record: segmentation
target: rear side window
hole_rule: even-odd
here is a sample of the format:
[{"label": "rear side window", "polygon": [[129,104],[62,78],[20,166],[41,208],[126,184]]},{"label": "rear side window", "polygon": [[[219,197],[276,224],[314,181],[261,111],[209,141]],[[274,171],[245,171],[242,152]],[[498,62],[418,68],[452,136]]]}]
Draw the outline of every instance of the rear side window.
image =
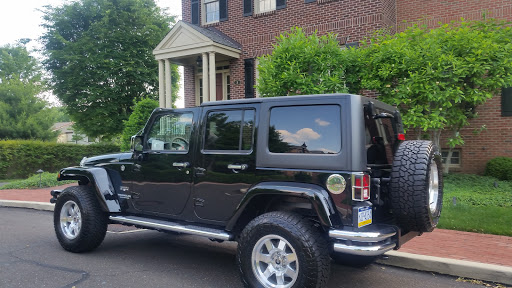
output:
[{"label": "rear side window", "polygon": [[204,150],[227,151],[248,151],[252,149],[253,143],[253,133],[255,117],[255,113],[254,110],[227,110],[225,111],[215,111],[208,113],[206,126]]},{"label": "rear side window", "polygon": [[309,106],[298,106],[276,107],[271,109],[268,146],[271,153],[297,153],[320,154],[338,154],[341,150],[341,107],[337,105],[311,105]]}]

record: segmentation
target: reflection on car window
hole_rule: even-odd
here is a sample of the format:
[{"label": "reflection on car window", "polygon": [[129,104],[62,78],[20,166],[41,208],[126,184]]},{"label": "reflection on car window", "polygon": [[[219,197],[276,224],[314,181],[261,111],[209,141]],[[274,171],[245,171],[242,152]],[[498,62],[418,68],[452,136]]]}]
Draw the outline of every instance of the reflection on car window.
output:
[{"label": "reflection on car window", "polygon": [[341,148],[341,130],[340,126],[341,110],[338,105],[314,105],[310,106],[300,106],[278,107],[271,109],[269,133],[269,151],[275,153],[298,153],[321,154],[336,154],[340,152]]},{"label": "reflection on car window", "polygon": [[208,113],[205,137],[205,150],[220,150],[243,151],[251,150],[253,138],[253,129],[255,117],[254,110],[231,110],[227,111],[217,111]]},{"label": "reflection on car window", "polygon": [[172,114],[163,115],[156,118],[150,130],[148,139],[147,140],[147,146],[149,150],[158,151],[164,150],[165,151],[188,151],[191,132],[193,113],[174,113]]}]

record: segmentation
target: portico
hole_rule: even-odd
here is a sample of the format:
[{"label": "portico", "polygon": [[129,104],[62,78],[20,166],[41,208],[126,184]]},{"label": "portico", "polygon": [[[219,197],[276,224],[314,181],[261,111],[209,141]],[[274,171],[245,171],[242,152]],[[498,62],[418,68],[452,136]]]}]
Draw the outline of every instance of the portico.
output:
[{"label": "portico", "polygon": [[[229,86],[229,60],[240,58],[241,49],[241,45],[218,30],[214,28],[204,28],[181,21],[179,21],[153,51],[155,58],[159,63],[159,106],[165,108],[169,108],[172,106],[171,93],[171,63],[184,66],[191,66],[195,67],[197,76],[195,79],[197,88],[195,97],[198,99],[197,104],[204,102],[222,100],[225,89],[222,87]],[[186,95],[187,98],[193,95]],[[219,90],[219,82],[221,86]]]}]

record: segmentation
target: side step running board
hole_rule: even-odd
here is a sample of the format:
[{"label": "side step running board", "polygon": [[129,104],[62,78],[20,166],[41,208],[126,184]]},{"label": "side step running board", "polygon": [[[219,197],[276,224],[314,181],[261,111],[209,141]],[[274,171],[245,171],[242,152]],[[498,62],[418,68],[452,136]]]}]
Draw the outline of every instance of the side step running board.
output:
[{"label": "side step running board", "polygon": [[215,239],[227,241],[232,240],[232,235],[223,230],[203,227],[191,225],[184,225],[172,222],[134,216],[110,216],[109,218],[112,222],[124,224],[129,224],[153,229],[170,231],[175,232],[194,235],[202,236]]}]

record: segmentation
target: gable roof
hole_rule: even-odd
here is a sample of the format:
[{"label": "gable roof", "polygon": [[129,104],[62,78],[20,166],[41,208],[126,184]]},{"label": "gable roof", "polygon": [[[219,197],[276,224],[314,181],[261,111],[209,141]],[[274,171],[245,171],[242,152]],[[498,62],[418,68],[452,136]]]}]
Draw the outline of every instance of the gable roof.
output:
[{"label": "gable roof", "polygon": [[184,21],[179,21],[156,47],[153,51],[156,59],[168,59],[185,57],[206,52],[213,52],[222,54],[230,57],[239,58],[242,47],[239,43],[220,31],[212,27],[206,28],[191,24]]}]

